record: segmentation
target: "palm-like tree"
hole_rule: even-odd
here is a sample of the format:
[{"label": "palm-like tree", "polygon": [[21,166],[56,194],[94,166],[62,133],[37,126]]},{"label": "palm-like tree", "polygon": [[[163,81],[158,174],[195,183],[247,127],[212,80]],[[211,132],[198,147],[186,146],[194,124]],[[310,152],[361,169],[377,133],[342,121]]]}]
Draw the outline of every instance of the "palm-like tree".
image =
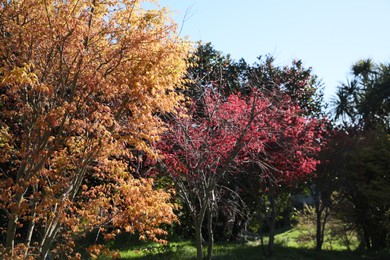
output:
[{"label": "palm-like tree", "polygon": [[353,79],[341,84],[338,88],[336,96],[332,101],[332,110],[335,120],[341,119],[345,124],[352,125],[358,125],[363,128],[375,128],[380,126],[389,129],[390,111],[390,64],[384,64],[376,65],[369,59],[359,61],[352,66]]},{"label": "palm-like tree", "polygon": [[340,119],[344,122],[350,121],[350,123],[355,123],[357,115],[357,104],[359,100],[359,90],[357,82],[355,79],[350,81],[347,78],[347,83],[343,83],[339,86],[335,97],[332,99],[331,104],[333,108],[332,110],[336,120]]}]

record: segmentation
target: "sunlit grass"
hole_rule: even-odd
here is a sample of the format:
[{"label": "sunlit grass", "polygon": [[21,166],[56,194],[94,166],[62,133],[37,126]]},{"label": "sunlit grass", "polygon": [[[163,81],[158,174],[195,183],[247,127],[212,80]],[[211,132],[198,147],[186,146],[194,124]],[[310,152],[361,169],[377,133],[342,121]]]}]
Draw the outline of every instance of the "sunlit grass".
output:
[{"label": "sunlit grass", "polygon": [[144,259],[152,258],[152,259],[156,258],[161,257],[165,259],[190,259],[196,255],[196,249],[194,245],[189,241],[182,241],[180,242],[172,242],[167,245],[162,245],[153,243],[147,244],[140,246],[136,246],[126,250],[121,250],[120,253],[122,259],[135,259],[139,258]]},{"label": "sunlit grass", "polygon": [[[313,259],[333,259],[337,260],[348,259],[390,259],[389,252],[383,252],[379,254],[355,251],[347,251],[345,246],[341,241],[333,240],[331,247],[328,245],[329,241],[324,243],[323,252],[316,252],[314,249],[314,241],[304,242],[300,241],[303,231],[296,228],[292,228],[276,235],[275,240],[274,255],[271,257],[265,257],[259,241],[253,241],[245,243],[233,242],[215,243],[213,253],[213,259],[229,260],[234,259],[277,259],[289,259],[293,260],[302,259],[306,260]],[[171,242],[165,245],[137,241],[129,237],[123,237],[109,247],[113,250],[119,250],[121,259],[162,259],[183,260],[196,258],[196,248],[193,242],[187,240],[176,242]],[[264,237],[265,246],[268,241],[268,237]],[[203,253],[206,254],[206,248]],[[99,259],[108,259],[103,257]]]},{"label": "sunlit grass", "polygon": [[[124,250],[120,252],[122,259],[169,259],[177,260],[186,259],[194,259],[196,256],[196,248],[194,244],[190,241],[182,241],[180,242],[175,242],[169,243],[169,250],[166,250],[166,246],[160,245],[154,245],[152,246],[129,250]],[[216,243],[214,246],[213,255],[213,259],[241,259],[245,255],[245,259],[257,259],[261,253],[260,247],[254,244],[225,243]],[[204,249],[204,254],[206,254],[206,249]]]},{"label": "sunlit grass", "polygon": [[[234,260],[232,259],[238,260],[243,259],[247,260],[264,259],[276,260],[287,259],[296,260],[300,259],[304,260],[317,259],[323,260],[330,259],[335,260],[354,259],[358,260],[369,259],[390,259],[390,255],[389,252],[383,252],[379,254],[375,253],[360,252],[356,251],[352,252],[346,251],[333,251],[325,250],[321,252],[318,252],[313,249],[294,247],[288,247],[276,244],[274,249],[274,253],[272,257],[265,257],[258,241],[243,244],[241,243],[216,243],[213,252],[213,259]],[[158,251],[158,245],[153,245],[154,249],[144,247],[136,249],[121,251],[121,259],[163,259],[182,260],[196,259],[196,249],[194,244],[188,241],[170,243],[170,250],[163,252],[164,250]],[[294,231],[289,233],[294,233]]]}]

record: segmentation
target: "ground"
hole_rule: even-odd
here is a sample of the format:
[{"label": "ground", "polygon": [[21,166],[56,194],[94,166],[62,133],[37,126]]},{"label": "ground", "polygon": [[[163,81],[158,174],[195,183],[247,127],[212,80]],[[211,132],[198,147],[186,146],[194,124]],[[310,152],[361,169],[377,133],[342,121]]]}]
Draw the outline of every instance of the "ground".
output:
[{"label": "ground", "polygon": [[[259,241],[235,242],[216,243],[213,252],[213,259],[229,260],[232,259],[243,259],[247,260],[254,259],[268,259],[272,260],[283,259],[301,260],[320,259],[342,260],[347,259],[360,260],[358,259],[371,260],[390,259],[390,251],[380,252],[381,253],[360,251],[356,249],[352,251],[348,251],[340,242],[333,241],[331,248],[325,242],[323,252],[316,252],[314,249],[314,243],[309,243],[299,242],[301,231],[293,228],[279,233],[276,237],[276,243],[273,257],[265,257]],[[195,259],[196,253],[195,245],[190,241],[186,240],[171,242],[166,245],[161,245],[153,243],[135,241],[134,238],[129,238],[127,235],[118,241],[110,245],[111,249],[120,251],[121,259],[169,259],[176,260]],[[106,256],[99,259],[109,259]]]}]

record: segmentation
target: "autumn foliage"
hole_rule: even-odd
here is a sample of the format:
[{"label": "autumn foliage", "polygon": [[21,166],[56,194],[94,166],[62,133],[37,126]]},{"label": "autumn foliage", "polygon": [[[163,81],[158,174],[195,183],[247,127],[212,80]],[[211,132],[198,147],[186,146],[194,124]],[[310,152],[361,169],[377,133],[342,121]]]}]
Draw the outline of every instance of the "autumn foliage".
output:
[{"label": "autumn foliage", "polygon": [[270,176],[279,185],[293,185],[298,179],[303,178],[314,171],[318,161],[314,158],[321,148],[322,126],[318,120],[304,117],[298,105],[291,101],[291,97],[277,90],[270,90],[254,87],[251,91],[250,95],[232,94],[226,98],[213,88],[206,89],[201,101],[191,103],[188,110],[184,111],[184,115],[174,117],[168,130],[159,145],[164,157],[162,161],[164,172],[168,173],[174,181],[183,201],[188,207],[193,219],[198,247],[198,259],[202,259],[202,225],[207,212],[211,212],[214,202],[216,188],[227,175],[240,172],[248,165],[258,165],[263,170],[259,173],[251,173],[258,176],[258,184],[259,188],[263,180]]},{"label": "autumn foliage", "polygon": [[157,115],[172,111],[182,98],[174,89],[181,84],[182,74],[186,66],[183,58],[187,55],[187,45],[175,36],[175,25],[169,20],[165,9],[142,9],[141,1],[127,0],[40,1],[36,0],[12,1],[5,0],[0,3],[0,176],[1,180],[0,195],[1,228],[5,243],[4,257],[45,258],[49,251],[54,250],[55,255],[68,255],[73,244],[71,233],[99,230],[104,231],[107,224],[111,227],[106,233],[107,237],[113,236],[117,228],[140,233],[141,237],[158,240],[156,236],[165,233],[158,226],[163,223],[172,223],[175,219],[169,193],[153,189],[153,181],[148,179],[135,179],[127,161],[134,160],[134,151],[139,150],[155,156],[150,144],[156,141],[164,124]]}]

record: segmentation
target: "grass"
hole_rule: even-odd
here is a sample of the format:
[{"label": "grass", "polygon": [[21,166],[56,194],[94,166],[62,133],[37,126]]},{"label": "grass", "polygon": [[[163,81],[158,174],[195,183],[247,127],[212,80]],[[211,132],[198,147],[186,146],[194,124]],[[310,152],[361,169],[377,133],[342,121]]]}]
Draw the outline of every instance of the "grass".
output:
[{"label": "grass", "polygon": [[[271,257],[264,257],[259,241],[255,241],[246,243],[230,242],[218,243],[214,244],[213,259],[229,260],[238,259],[265,259],[276,260],[280,259],[303,260],[315,259],[322,260],[330,259],[341,260],[345,259],[368,260],[381,260],[390,259],[390,251],[379,253],[368,253],[364,251],[347,251],[345,246],[341,245],[339,241],[333,241],[332,251],[325,244],[323,252],[316,252],[314,249],[314,242],[305,244],[298,241],[302,231],[295,229],[290,229],[278,234],[275,239],[274,255]],[[120,250],[121,259],[137,259],[141,260],[154,259],[168,259],[177,260],[195,259],[196,253],[196,246],[190,241],[185,241],[171,242],[167,245],[163,245],[137,241],[130,237],[125,236],[110,246],[111,250]],[[267,238],[265,238],[265,243],[267,242]],[[109,259],[101,257],[100,259]]]},{"label": "grass", "polygon": [[[276,259],[306,260],[313,259],[324,260],[329,259],[341,260],[345,259],[360,260],[381,260],[390,259],[390,250],[379,253],[363,251],[358,251],[358,242],[356,233],[350,230],[337,221],[337,219],[329,220],[325,235],[322,252],[315,251],[315,226],[310,214],[306,213],[298,216],[299,220],[297,225],[293,228],[285,227],[276,231],[274,253],[272,257],[265,257],[259,240],[244,243],[234,242],[215,243],[213,249],[213,259],[229,260],[232,259]],[[151,259],[178,259],[183,260],[196,258],[196,248],[193,242],[189,241],[171,241],[168,245],[164,245],[148,242],[143,242],[136,239],[136,236],[121,234],[115,242],[111,242],[107,245],[109,249],[120,253],[121,259],[138,259],[142,260]],[[264,237],[264,244],[268,244],[268,237]],[[103,256],[98,259],[111,259]],[[206,248],[204,248],[204,255],[206,255]],[[348,244],[349,248],[345,245]]]},{"label": "grass", "polygon": [[[313,234],[313,236],[307,235],[302,235],[302,231],[297,229],[291,229],[287,231],[276,236],[276,243],[277,243],[286,247],[295,248],[300,248],[315,249],[315,238]],[[341,239],[337,237],[331,236],[329,234],[324,238],[324,242],[322,248],[328,251],[347,251],[348,249],[347,247]],[[358,241],[356,237],[351,238],[351,243],[350,247],[352,250],[356,250],[358,246]]]},{"label": "grass", "polygon": [[[216,243],[213,253],[213,259],[227,260],[240,259],[245,259],[250,260],[261,259],[280,260],[278,259],[305,260],[315,259],[322,260],[330,259],[339,260],[349,259],[364,260],[373,260],[390,259],[390,252],[384,252],[380,254],[355,251],[351,252],[345,251],[328,251],[316,252],[314,249],[286,247],[278,244],[275,245],[274,255],[271,257],[265,257],[259,245],[255,243],[242,244],[236,243]],[[154,259],[167,259],[178,260],[195,259],[196,253],[196,248],[191,242],[187,241],[171,243],[171,250],[164,252],[158,250],[150,251],[141,249],[135,250],[127,250],[121,251],[121,259],[137,259],[141,260]]]}]

